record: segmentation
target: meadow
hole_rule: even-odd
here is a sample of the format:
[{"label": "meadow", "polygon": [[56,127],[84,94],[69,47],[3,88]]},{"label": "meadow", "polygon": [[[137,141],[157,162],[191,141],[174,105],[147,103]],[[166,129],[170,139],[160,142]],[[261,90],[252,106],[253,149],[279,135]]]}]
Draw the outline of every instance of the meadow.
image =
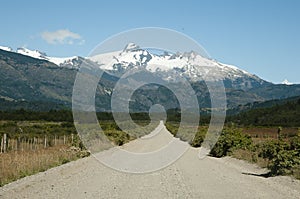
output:
[{"label": "meadow", "polygon": [[[80,139],[73,123],[68,121],[58,121],[36,120],[36,116],[31,116],[33,120],[17,120],[13,121],[9,120],[0,120],[0,187],[8,183],[33,174],[44,171],[50,168],[61,165],[74,160],[85,157],[90,155],[89,150],[87,150]],[[98,123],[104,131],[99,134],[105,134],[110,142],[112,146],[120,146],[140,136],[142,132],[138,129],[131,129],[132,134],[130,135],[122,131],[113,120],[102,120]],[[150,123],[141,120],[136,122],[141,126],[145,126]],[[154,126],[150,126],[145,129],[150,133]],[[48,117],[52,118],[51,113]]]},{"label": "meadow", "polygon": [[0,169],[0,186],[1,186],[17,179],[39,172],[44,171],[48,169],[89,155],[82,145],[74,127],[72,123],[64,122],[31,121],[0,121]]}]

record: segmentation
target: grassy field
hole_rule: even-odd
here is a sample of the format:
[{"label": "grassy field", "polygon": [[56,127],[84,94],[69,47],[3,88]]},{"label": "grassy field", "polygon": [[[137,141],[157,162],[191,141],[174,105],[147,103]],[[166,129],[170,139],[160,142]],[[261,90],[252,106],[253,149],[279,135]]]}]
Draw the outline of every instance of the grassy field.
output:
[{"label": "grassy field", "polygon": [[[62,122],[29,121],[28,121],[0,121],[0,138],[1,142],[0,165],[0,186],[23,177],[39,172],[44,171],[48,169],[88,155],[88,153],[85,149],[81,147],[80,140],[72,123]],[[6,138],[4,144],[4,137]]]},{"label": "grassy field", "polygon": [[[69,122],[30,121],[0,121],[0,186],[26,176],[34,174],[48,169],[89,155],[89,153],[83,145],[78,135],[73,123]],[[145,128],[142,132],[140,128],[130,128],[130,135],[124,132],[118,127],[114,121],[108,120],[98,122],[112,145],[118,146],[151,132],[155,127],[155,125],[148,126],[148,121],[137,121],[138,124],[145,127]],[[5,134],[6,140],[5,145],[3,141]]]},{"label": "grassy field", "polygon": [[12,151],[5,153],[0,154],[0,186],[4,186],[3,185],[23,177],[31,175],[36,173],[41,172],[53,167],[58,166],[85,156],[88,154],[81,151],[74,147],[64,146],[56,146],[32,151]]}]

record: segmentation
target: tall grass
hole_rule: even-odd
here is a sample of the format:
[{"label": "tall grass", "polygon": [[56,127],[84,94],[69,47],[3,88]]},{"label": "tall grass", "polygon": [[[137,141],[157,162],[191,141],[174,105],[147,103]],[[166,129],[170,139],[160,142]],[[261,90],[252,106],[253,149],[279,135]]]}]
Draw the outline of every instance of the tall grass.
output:
[{"label": "tall grass", "polygon": [[[82,143],[77,133],[73,123],[63,122],[25,121],[20,122],[10,121],[0,121],[0,139],[4,133],[8,135],[7,145],[7,149],[6,153],[0,153],[0,187],[8,183],[29,175],[44,171],[48,169],[89,155]],[[105,134],[112,143],[114,145],[121,145],[144,134],[150,133],[155,127],[153,125],[146,128],[147,132],[141,132],[140,128],[131,129],[132,135],[127,134],[120,129],[118,127],[114,121],[100,121],[100,124]],[[137,125],[145,126],[149,123],[145,121],[139,121]],[[45,137],[47,138],[46,148],[44,143]]]},{"label": "tall grass", "polygon": [[47,169],[66,163],[70,161],[75,160],[83,156],[81,152],[72,148],[65,146],[54,146],[56,147],[51,147],[44,149],[28,151],[13,151],[6,153],[0,154],[0,186],[2,186],[17,179],[47,170]]}]

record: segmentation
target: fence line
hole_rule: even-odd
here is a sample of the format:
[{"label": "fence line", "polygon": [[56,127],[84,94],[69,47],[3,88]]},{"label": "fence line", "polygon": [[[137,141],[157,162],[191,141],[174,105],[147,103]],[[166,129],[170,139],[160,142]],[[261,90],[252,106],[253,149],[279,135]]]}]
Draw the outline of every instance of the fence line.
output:
[{"label": "fence line", "polygon": [[23,136],[15,138],[9,138],[9,137],[5,132],[2,136],[0,135],[1,140],[0,145],[0,153],[5,153],[11,151],[20,151],[37,150],[54,146],[65,145],[69,145],[73,144],[74,140],[74,136],[73,134],[69,135],[63,135],[59,136],[55,135],[49,135],[29,137],[30,136]]}]

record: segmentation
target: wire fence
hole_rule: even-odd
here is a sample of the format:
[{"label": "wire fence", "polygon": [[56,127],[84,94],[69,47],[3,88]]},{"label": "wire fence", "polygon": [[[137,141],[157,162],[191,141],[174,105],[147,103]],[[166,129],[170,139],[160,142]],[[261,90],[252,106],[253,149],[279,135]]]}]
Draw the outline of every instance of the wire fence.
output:
[{"label": "wire fence", "polygon": [[74,141],[74,136],[73,134],[67,135],[59,135],[61,136],[55,135],[48,135],[32,137],[27,136],[29,137],[24,136],[16,138],[9,138],[7,134],[4,133],[1,137],[0,135],[1,140],[0,145],[0,153],[6,153],[10,151],[24,151],[35,150],[44,149],[50,147],[62,145],[72,145]]}]

